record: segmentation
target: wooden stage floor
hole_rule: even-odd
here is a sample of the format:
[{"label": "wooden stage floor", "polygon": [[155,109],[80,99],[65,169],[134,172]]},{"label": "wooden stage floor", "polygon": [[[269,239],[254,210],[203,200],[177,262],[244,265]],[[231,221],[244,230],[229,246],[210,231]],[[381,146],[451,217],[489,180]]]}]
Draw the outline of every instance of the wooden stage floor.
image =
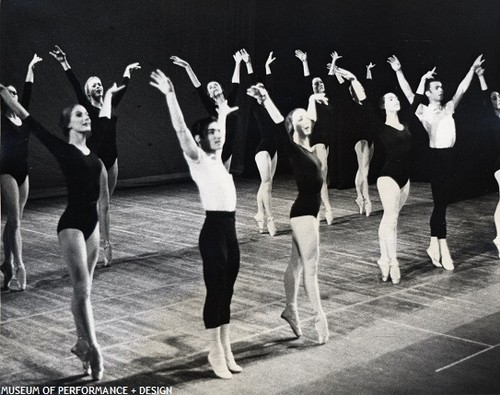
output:
[{"label": "wooden stage floor", "polygon": [[[304,336],[297,340],[280,316],[284,303],[283,276],[290,254],[289,208],[295,195],[294,183],[285,177],[276,179],[273,191],[278,233],[275,237],[258,234],[254,220],[257,180],[237,179],[238,200],[237,227],[241,248],[241,268],[232,305],[232,335],[236,359],[245,369],[231,380],[216,379],[206,361],[207,345],[201,317],[204,289],[197,239],[204,216],[194,184],[187,182],[164,186],[116,191],[112,205],[112,238],[116,260],[110,268],[96,270],[92,296],[98,338],[105,357],[105,374],[100,386],[128,385],[129,393],[140,386],[169,386],[174,394],[274,394],[278,393],[343,394],[500,394],[500,268],[498,254],[491,240],[495,237],[493,214],[499,196],[495,193],[451,205],[448,210],[449,245],[456,264],[454,273],[435,268],[425,254],[429,236],[428,222],[432,206],[429,184],[414,183],[399,222],[399,257],[403,279],[398,286],[379,281],[377,229],[381,218],[381,205],[374,185],[370,187],[375,210],[370,217],[357,215],[354,190],[329,190],[336,212],[333,226],[321,221],[320,292],[331,330],[330,342],[318,347],[310,309],[302,287],[299,304]],[[70,304],[71,289],[68,275],[59,255],[56,233],[57,221],[64,207],[64,198],[28,201],[23,222],[24,257],[28,272],[28,286],[26,292],[1,294],[0,385],[87,385],[90,379],[82,376],[80,362],[69,352],[76,339]]]}]

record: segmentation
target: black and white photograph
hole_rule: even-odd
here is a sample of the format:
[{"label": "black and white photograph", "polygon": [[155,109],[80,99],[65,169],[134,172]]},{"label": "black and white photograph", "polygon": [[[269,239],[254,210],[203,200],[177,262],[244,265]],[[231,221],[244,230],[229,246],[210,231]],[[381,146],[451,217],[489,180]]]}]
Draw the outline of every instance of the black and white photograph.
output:
[{"label": "black and white photograph", "polygon": [[333,394],[337,395],[456,394],[500,394],[500,1],[486,0],[0,0],[0,187],[1,195],[0,310],[0,395]]}]

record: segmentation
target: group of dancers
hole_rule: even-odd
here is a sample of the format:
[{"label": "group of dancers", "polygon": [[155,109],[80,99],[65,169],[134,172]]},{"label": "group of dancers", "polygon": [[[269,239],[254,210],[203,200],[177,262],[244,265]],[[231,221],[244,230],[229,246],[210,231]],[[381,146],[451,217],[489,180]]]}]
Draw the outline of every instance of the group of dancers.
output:
[{"label": "group of dancers", "polygon": [[[114,84],[105,92],[99,77],[90,77],[82,88],[61,48],[56,46],[50,54],[60,63],[75,91],[78,103],[64,109],[59,121],[65,140],[48,132],[28,111],[35,67],[42,59],[36,55],[29,64],[22,99],[18,100],[16,87],[0,84],[2,103],[1,185],[7,216],[3,237],[5,259],[1,266],[3,277],[2,291],[26,289],[27,276],[22,257],[21,220],[29,189],[27,157],[29,136],[32,132],[57,159],[66,180],[68,202],[57,228],[62,256],[68,267],[73,288],[71,307],[78,337],[76,344],[71,350],[82,362],[85,372],[98,381],[103,375],[103,356],[96,337],[91,301],[92,280],[102,240],[104,265],[110,265],[112,260],[109,219],[109,201],[115,189],[118,171],[116,140],[117,117],[114,111],[125,92],[133,71],[140,68],[139,63],[132,63],[125,68],[121,85]],[[228,379],[243,370],[234,359],[230,338],[230,306],[240,265],[240,251],[235,228],[236,190],[230,171],[232,147],[238,125],[237,118],[241,62],[245,63],[248,75],[254,75],[250,56],[243,48],[234,54],[235,66],[232,79],[233,89],[227,99],[220,84],[214,81],[208,83],[205,91],[189,63],[175,56],[170,57],[174,64],[184,68],[207,111],[207,115],[188,128],[172,82],[160,69],[152,71],[150,84],[164,95],[170,118],[192,178],[196,184],[206,216],[199,239],[206,293],[203,318],[209,339],[209,364],[217,377]],[[329,336],[328,322],[321,303],[318,281],[319,243],[319,211],[323,202],[327,224],[333,224],[333,215],[327,188],[328,160],[331,130],[344,126],[339,120],[339,110],[320,76],[311,79],[312,92],[306,106],[283,114],[275,102],[271,77],[271,63],[275,60],[272,51],[266,61],[264,84],[255,78],[245,92],[253,99],[251,109],[261,136],[254,156],[262,180],[258,191],[256,220],[260,233],[266,228],[272,237],[276,234],[271,201],[272,181],[276,168],[278,146],[286,153],[296,182],[298,194],[291,208],[292,252],[284,277],[286,305],[281,315],[298,338],[302,335],[297,303],[301,275],[312,308],[318,344],[327,343]],[[382,280],[398,284],[401,277],[397,256],[397,228],[399,213],[408,196],[410,187],[411,134],[407,123],[399,118],[401,103],[396,94],[387,91],[379,100],[373,97],[371,85],[373,64],[368,65],[365,85],[351,72],[337,65],[341,56],[334,52],[328,65],[328,76],[339,80],[350,101],[367,119],[368,130],[358,135],[354,145],[359,167],[356,177],[357,204],[361,214],[369,215],[372,209],[368,191],[368,169],[375,142],[383,147],[386,158],[376,183],[384,211],[379,228],[380,257],[378,261]],[[447,245],[446,212],[453,181],[453,148],[456,137],[453,114],[476,73],[483,91],[487,92],[482,55],[475,60],[450,101],[443,104],[443,86],[435,77],[435,68],[423,74],[415,94],[405,78],[398,58],[392,55],[387,61],[395,73],[402,91],[429,136],[431,156],[431,184],[434,206],[430,222],[431,236],[427,253],[435,266],[453,271],[454,265]],[[496,91],[488,93],[490,129],[500,145],[500,94]],[[495,211],[496,236],[494,243],[500,249],[500,204]],[[294,55],[302,61],[305,78],[310,76],[306,53],[297,50]],[[500,185],[500,160],[494,174]]]}]

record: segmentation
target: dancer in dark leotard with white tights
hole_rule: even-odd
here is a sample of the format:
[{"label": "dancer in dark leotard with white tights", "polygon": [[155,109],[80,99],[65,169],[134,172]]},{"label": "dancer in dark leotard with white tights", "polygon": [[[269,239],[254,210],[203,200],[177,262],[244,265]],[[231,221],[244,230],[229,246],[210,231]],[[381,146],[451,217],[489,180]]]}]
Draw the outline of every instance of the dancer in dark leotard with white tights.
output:
[{"label": "dancer in dark leotard with white tights", "polygon": [[[304,285],[315,315],[315,325],[318,335],[318,341],[321,345],[326,342],[329,336],[327,319],[321,304],[317,275],[319,258],[319,224],[317,218],[321,202],[320,194],[323,183],[320,161],[312,151],[309,140],[312,130],[312,121],[308,118],[306,110],[302,109],[292,110],[285,119],[269,97],[267,92],[262,84],[257,84],[249,88],[247,93],[264,106],[273,120],[277,124],[283,124],[283,128],[279,129],[277,139],[286,151],[296,180],[298,195],[291,209],[290,220],[292,231],[292,257],[285,273],[285,286],[286,306],[281,316],[288,322],[298,338],[302,333],[297,308],[297,296],[302,270],[304,270]],[[318,94],[317,99],[321,100],[325,94]]]},{"label": "dancer in dark leotard with white tights", "polygon": [[[73,287],[72,310],[76,326],[78,341],[71,351],[81,359],[88,374],[90,370],[94,380],[99,380],[103,373],[103,359],[96,337],[93,314],[90,297],[93,273],[98,259],[100,233],[99,224],[102,230],[104,240],[108,241],[109,237],[108,214],[109,198],[106,173],[103,163],[86,145],[86,136],[91,130],[91,122],[87,111],[82,105],[74,105],[65,109],[62,113],[60,123],[64,134],[68,139],[68,143],[51,134],[33,118],[18,102],[14,100],[6,88],[0,85],[0,94],[7,105],[19,116],[35,135],[57,159],[65,178],[68,192],[68,204],[58,223],[57,231],[63,258],[68,267]],[[120,89],[115,85],[107,92],[102,114],[102,121],[109,120],[111,112],[111,96]]]},{"label": "dancer in dark leotard with white tights", "polygon": [[[120,86],[123,87],[112,98],[112,107],[110,119],[104,120],[99,116],[104,106],[104,91],[100,78],[93,76],[88,78],[83,89],[68,62],[66,55],[61,48],[56,45],[54,50],[49,53],[60,63],[66,74],[74,90],[77,97],[78,103],[84,106],[88,112],[92,123],[92,134],[87,140],[87,146],[101,159],[105,166],[107,172],[109,196],[112,197],[117,183],[118,171],[118,154],[116,138],[117,124],[118,119],[115,113],[115,110],[126,92],[131,76],[132,71],[140,68],[139,62],[133,63],[126,66]],[[111,246],[108,240],[108,244],[104,244],[104,265],[107,266],[111,264]]]},{"label": "dancer in dark leotard with white tights", "polygon": [[[0,158],[0,181],[2,198],[7,216],[3,236],[5,260],[0,267],[4,277],[1,286],[2,291],[7,291],[14,274],[18,284],[16,290],[23,291],[26,287],[26,271],[22,256],[21,221],[25,205],[27,201],[29,190],[28,161],[27,161],[30,130],[16,114],[2,103]],[[22,105],[27,108],[29,105],[34,77],[34,66],[43,60],[35,54],[29,65],[21,100]],[[17,91],[14,86],[8,85],[7,89],[16,101],[17,99]],[[13,263],[15,268],[13,271]]]}]

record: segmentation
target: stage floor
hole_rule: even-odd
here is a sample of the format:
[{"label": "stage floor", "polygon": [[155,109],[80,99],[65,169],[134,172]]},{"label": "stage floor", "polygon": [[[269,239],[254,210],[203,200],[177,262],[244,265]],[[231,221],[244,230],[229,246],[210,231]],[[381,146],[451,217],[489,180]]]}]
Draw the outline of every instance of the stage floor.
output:
[{"label": "stage floor", "polygon": [[[398,247],[402,278],[398,286],[379,281],[377,232],[382,212],[375,186],[370,187],[374,210],[370,217],[358,215],[354,190],[329,190],[336,216],[331,227],[323,220],[320,225],[321,251],[319,274],[321,296],[330,326],[330,342],[318,347],[310,308],[304,290],[300,290],[299,309],[304,335],[296,340],[287,323],[279,317],[284,305],[283,275],[290,256],[291,238],[287,215],[296,193],[294,182],[283,176],[275,180],[273,194],[278,235],[259,234],[255,223],[257,180],[240,179],[236,181],[238,194],[237,227],[241,250],[241,267],[232,303],[232,334],[234,355],[244,371],[229,380],[216,379],[206,360],[208,349],[201,314],[204,297],[204,287],[197,241],[204,216],[194,184],[188,182],[148,188],[117,190],[111,206],[111,232],[115,260],[110,268],[96,269],[92,297],[98,338],[105,358],[105,375],[99,386],[128,385],[129,393],[140,386],[168,386],[176,394],[274,394],[278,393],[349,394],[500,394],[500,260],[492,240],[495,236],[493,215],[498,197],[496,193],[450,205],[448,212],[448,241],[456,268],[452,273],[434,267],[425,253],[429,238],[429,219],[432,207],[429,184],[412,183],[410,196],[400,215]],[[26,292],[1,294],[0,385],[86,385],[90,379],[81,375],[81,364],[70,352],[76,338],[70,307],[71,288],[66,268],[60,258],[56,232],[57,221],[64,208],[64,197],[28,201],[23,221],[24,258],[29,277]]]}]

